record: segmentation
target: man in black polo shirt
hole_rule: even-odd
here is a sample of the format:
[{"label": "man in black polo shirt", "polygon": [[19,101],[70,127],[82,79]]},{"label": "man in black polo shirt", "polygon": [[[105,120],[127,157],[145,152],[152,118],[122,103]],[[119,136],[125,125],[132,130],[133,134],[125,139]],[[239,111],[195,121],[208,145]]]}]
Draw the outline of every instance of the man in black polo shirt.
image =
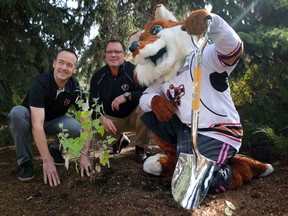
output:
[{"label": "man in black polo shirt", "polygon": [[[63,49],[58,53],[57,57],[53,62],[53,66],[54,70],[48,73],[44,73],[33,79],[29,90],[22,104],[14,107],[12,109],[8,116],[10,130],[16,146],[17,163],[19,167],[18,177],[20,181],[25,182],[32,180],[34,178],[33,159],[30,142],[31,131],[43,162],[43,167],[44,183],[54,187],[61,183],[57,171],[55,164],[64,162],[58,145],[56,140],[56,149],[54,142],[54,147],[48,148],[46,135],[56,135],[62,131],[58,124],[63,124],[63,128],[68,129],[70,138],[79,136],[82,128],[80,122],[71,117],[65,115],[69,108],[72,104],[76,106],[75,102],[78,97],[86,98],[81,93],[78,82],[71,76],[76,72],[77,56],[73,50]],[[80,159],[81,169],[85,170],[89,169],[90,163],[87,157]]]},{"label": "man in black polo shirt", "polygon": [[[134,73],[135,65],[125,60],[125,46],[122,41],[116,40],[109,40],[105,46],[105,59],[107,64],[93,74],[90,85],[90,99],[89,101],[91,106],[96,103],[103,105],[104,116],[100,116],[100,122],[105,128],[106,132],[113,135],[117,138],[124,132],[132,131],[135,132],[135,151],[136,153],[135,158],[137,162],[142,162],[147,158],[145,151],[149,144],[148,129],[140,119],[143,113],[139,106],[139,99],[145,89],[145,88],[138,85],[134,80]],[[117,145],[115,150],[120,152],[122,146],[117,150]]]}]

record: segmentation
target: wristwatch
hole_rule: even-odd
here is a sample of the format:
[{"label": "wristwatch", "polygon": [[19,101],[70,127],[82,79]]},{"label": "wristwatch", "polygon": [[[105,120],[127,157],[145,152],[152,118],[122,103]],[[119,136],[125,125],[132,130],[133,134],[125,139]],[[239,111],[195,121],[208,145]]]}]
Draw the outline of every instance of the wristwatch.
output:
[{"label": "wristwatch", "polygon": [[87,149],[83,148],[81,151],[81,153],[88,156],[89,154],[90,156],[90,152],[89,149]]},{"label": "wristwatch", "polygon": [[125,97],[126,101],[130,101],[130,99],[129,99],[131,95],[131,92],[126,92],[122,95]]}]

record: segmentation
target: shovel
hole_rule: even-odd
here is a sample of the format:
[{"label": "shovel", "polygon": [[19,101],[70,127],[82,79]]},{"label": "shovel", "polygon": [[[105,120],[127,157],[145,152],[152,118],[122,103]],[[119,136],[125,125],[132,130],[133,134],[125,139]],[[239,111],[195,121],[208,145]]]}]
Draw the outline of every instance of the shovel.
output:
[{"label": "shovel", "polygon": [[[198,207],[205,197],[209,189],[210,184],[215,166],[215,162],[201,155],[198,148],[197,141],[198,128],[198,124],[200,105],[200,91],[201,87],[202,65],[202,54],[205,47],[208,41],[211,23],[211,20],[208,20],[208,27],[203,37],[203,41],[200,46],[196,55],[194,73],[194,83],[192,89],[192,93],[191,128],[192,146],[192,150],[193,154],[180,153],[174,172],[171,183],[172,193],[173,197],[183,208],[190,209],[194,209]],[[195,46],[196,46],[193,40],[192,40]]]}]

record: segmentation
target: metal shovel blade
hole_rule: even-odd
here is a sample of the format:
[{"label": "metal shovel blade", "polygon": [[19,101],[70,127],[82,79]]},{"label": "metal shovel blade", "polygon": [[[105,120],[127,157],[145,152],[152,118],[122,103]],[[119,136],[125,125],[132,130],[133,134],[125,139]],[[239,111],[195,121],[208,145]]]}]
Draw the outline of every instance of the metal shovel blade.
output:
[{"label": "metal shovel blade", "polygon": [[171,184],[172,184],[172,194],[174,198],[183,208],[190,209],[194,209],[198,207],[205,197],[209,189],[210,183],[213,173],[215,165],[214,164],[215,162],[200,155],[195,155],[183,153],[180,153],[177,164],[175,168]]}]

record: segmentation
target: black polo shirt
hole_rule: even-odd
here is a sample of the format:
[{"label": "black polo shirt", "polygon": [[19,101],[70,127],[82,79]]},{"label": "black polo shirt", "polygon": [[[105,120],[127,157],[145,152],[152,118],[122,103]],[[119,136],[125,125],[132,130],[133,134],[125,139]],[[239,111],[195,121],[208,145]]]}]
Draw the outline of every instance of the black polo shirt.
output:
[{"label": "black polo shirt", "polygon": [[[102,104],[105,114],[115,117],[122,118],[128,116],[136,107],[139,103],[139,99],[146,87],[142,87],[137,84],[134,80],[134,73],[135,65],[127,61],[119,67],[118,77],[113,77],[107,64],[106,65],[94,73],[91,80],[90,85],[90,98],[89,96],[90,108],[97,102],[97,104]],[[111,104],[114,99],[118,96],[123,94],[126,92],[131,92],[131,101],[128,101],[120,105],[119,110],[112,111]],[[98,117],[94,111],[93,118]]]},{"label": "black polo shirt", "polygon": [[[29,90],[22,104],[24,106],[28,108],[31,106],[33,107],[44,108],[45,112],[45,121],[48,121],[64,115],[66,114],[71,104],[73,104],[77,110],[78,108],[75,102],[77,97],[81,95],[80,90],[79,84],[75,78],[71,77],[67,82],[63,91],[56,97],[58,88],[54,79],[54,72],[53,71],[41,74],[33,79]],[[82,99],[85,99],[85,97],[82,93]]]}]

